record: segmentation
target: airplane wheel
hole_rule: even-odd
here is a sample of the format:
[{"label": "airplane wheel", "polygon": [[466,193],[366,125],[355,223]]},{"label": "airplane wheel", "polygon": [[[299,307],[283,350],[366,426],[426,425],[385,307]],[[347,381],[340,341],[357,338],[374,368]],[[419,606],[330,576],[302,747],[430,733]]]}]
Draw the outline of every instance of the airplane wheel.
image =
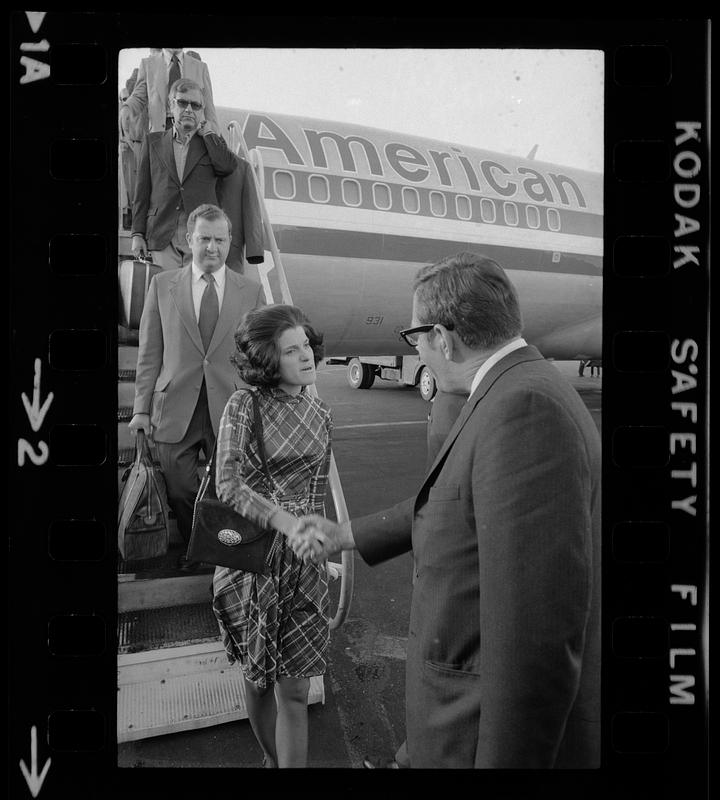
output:
[{"label": "airplane wheel", "polygon": [[436,393],[437,389],[434,377],[427,367],[423,367],[419,379],[419,387],[421,396],[424,400],[429,401],[433,398]]},{"label": "airplane wheel", "polygon": [[374,382],[375,378],[374,368],[371,365],[363,364],[359,359],[355,358],[349,362],[347,369],[347,379],[350,386],[355,389],[369,389]]}]

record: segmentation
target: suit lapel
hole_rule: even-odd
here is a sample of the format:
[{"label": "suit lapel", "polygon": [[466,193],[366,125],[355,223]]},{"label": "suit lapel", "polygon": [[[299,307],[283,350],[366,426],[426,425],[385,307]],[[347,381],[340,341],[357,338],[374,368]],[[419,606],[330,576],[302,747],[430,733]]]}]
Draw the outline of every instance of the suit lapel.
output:
[{"label": "suit lapel", "polygon": [[511,352],[495,364],[491,368],[481,381],[479,385],[463,407],[458,417],[436,457],[425,479],[418,495],[431,483],[441,466],[455,441],[476,408],[496,380],[503,374],[522,362],[538,360],[544,358],[534,346],[525,346]]},{"label": "suit lapel", "polygon": [[242,302],[242,278],[226,267],[225,286],[223,296],[223,301],[216,326],[207,351],[208,355],[222,342],[230,330],[234,332],[240,321]]},{"label": "suit lapel", "polygon": [[153,145],[160,159],[165,166],[171,178],[179,185],[180,183],[177,170],[173,148],[172,128],[163,134]]},{"label": "suit lapel", "polygon": [[207,150],[201,135],[195,132],[190,141],[183,176],[182,183],[186,180],[201,157]]},{"label": "suit lapel", "polygon": [[178,279],[170,291],[181,319],[191,339],[201,353],[205,353],[199,329],[195,315],[192,296],[192,266],[189,265],[178,271]]}]

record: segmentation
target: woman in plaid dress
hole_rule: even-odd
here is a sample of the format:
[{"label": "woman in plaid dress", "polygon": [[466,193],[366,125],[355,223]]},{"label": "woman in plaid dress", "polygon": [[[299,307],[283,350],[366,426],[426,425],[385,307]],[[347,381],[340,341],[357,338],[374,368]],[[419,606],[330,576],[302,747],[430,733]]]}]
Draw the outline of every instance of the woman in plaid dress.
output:
[{"label": "woman in plaid dress", "polygon": [[329,630],[327,576],[325,565],[306,564],[294,554],[285,536],[292,536],[298,516],[313,513],[323,514],[331,447],[332,422],[329,407],[304,389],[316,381],[316,365],[322,357],[322,337],[316,334],[301,311],[294,306],[276,305],[252,310],[237,331],[234,362],[243,381],[255,389],[259,402],[267,461],[274,487],[269,487],[255,441],[251,389],[242,389],[232,394],[223,413],[217,438],[216,483],[218,497],[246,517],[276,531],[268,559],[270,570],[268,576],[216,566],[213,584],[213,605],[230,663],[237,661],[243,671],[248,715],[255,735],[264,752],[263,765],[271,767],[305,767],[307,759],[307,705],[310,677],[325,673]]}]

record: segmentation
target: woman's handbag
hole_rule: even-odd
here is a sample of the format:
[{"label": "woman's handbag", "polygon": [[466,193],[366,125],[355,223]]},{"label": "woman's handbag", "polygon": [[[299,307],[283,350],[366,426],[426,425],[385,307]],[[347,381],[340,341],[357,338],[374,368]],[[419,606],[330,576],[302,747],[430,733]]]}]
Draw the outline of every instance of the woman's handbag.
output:
[{"label": "woman's handbag", "polygon": [[[239,514],[231,507],[217,498],[215,484],[215,463],[216,445],[213,451],[195,501],[191,536],[186,556],[188,561],[200,562],[263,574],[269,573],[268,555],[275,535],[274,531],[263,528]],[[256,393],[251,391],[255,419],[254,431],[265,474],[270,486],[274,487],[267,464],[263,438],[263,430]]]}]

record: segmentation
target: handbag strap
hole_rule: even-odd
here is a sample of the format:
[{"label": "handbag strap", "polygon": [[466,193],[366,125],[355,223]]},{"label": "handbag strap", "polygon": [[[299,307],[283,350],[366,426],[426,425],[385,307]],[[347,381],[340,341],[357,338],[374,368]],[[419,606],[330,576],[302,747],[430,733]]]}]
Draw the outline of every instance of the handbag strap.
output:
[{"label": "handbag strap", "polygon": [[[264,443],[264,431],[259,407],[259,403],[256,391],[249,390],[253,405],[254,424],[253,428],[264,473],[272,493],[277,493],[277,489],[269,471]],[[214,481],[214,475],[215,459],[217,447],[217,437],[215,442],[207,469],[208,476]]]},{"label": "handbag strap", "polygon": [[263,466],[264,472],[272,492],[277,492],[276,488],[268,467],[264,443],[264,431],[259,407],[259,403],[256,392],[252,390],[251,394],[253,403],[255,426],[255,434],[259,453]]}]

